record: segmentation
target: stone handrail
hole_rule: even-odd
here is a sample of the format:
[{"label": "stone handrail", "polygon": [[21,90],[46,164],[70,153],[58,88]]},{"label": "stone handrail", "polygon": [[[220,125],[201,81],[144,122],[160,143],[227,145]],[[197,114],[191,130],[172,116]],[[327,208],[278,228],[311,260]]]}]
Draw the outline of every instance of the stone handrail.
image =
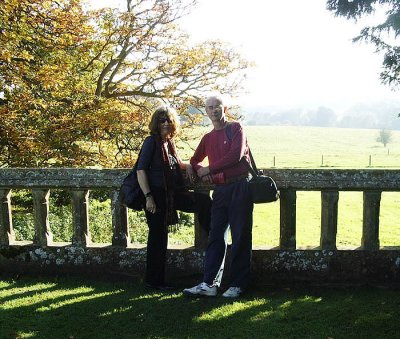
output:
[{"label": "stone handrail", "polygon": [[[73,229],[72,246],[85,249],[91,247],[89,223],[89,190],[94,189],[106,189],[110,191],[113,234],[112,248],[131,248],[130,240],[127,209],[120,204],[118,194],[120,185],[129,170],[123,169],[70,169],[64,168],[42,169],[0,169],[0,247],[9,248],[22,245],[16,242],[12,222],[11,194],[13,189],[32,189],[34,207],[35,237],[32,246],[44,248],[53,246],[51,228],[49,224],[49,196],[51,189],[66,189],[71,191]],[[274,178],[280,191],[280,230],[280,245],[275,251],[279,251],[280,257],[296,251],[296,191],[321,191],[321,232],[319,252],[324,253],[336,253],[336,241],[339,191],[363,191],[363,232],[360,250],[372,252],[379,250],[379,222],[381,191],[400,191],[400,170],[383,170],[291,169],[270,169],[263,172]],[[195,218],[195,250],[203,251],[207,238]],[[213,186],[200,184],[191,188],[197,190],[212,190]],[[400,264],[400,251],[394,250],[393,257],[398,268]]]}]

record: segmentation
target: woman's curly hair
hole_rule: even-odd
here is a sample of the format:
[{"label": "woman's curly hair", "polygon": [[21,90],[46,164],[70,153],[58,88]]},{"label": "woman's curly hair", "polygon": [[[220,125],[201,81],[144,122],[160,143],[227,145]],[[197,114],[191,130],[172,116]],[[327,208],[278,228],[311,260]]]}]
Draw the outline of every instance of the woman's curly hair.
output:
[{"label": "woman's curly hair", "polygon": [[159,121],[163,118],[168,118],[171,122],[171,132],[170,136],[171,138],[175,136],[179,131],[179,127],[180,125],[178,116],[176,112],[172,107],[166,106],[162,106],[158,108],[157,108],[153,114],[152,115],[149,125],[149,129],[151,133],[151,134],[158,135],[160,134]]}]

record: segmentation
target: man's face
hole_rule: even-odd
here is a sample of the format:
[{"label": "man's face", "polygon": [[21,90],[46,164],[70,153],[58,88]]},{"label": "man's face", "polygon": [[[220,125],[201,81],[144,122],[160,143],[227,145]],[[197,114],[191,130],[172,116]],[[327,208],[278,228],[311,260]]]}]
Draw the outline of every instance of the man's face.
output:
[{"label": "man's face", "polygon": [[211,121],[216,122],[222,120],[223,117],[225,112],[225,109],[221,101],[216,98],[209,98],[206,102],[206,112]]}]

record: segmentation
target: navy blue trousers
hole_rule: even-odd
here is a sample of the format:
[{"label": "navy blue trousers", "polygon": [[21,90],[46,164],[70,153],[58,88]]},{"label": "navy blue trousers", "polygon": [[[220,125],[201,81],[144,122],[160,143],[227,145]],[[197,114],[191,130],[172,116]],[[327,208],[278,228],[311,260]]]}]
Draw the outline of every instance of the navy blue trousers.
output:
[{"label": "navy blue trousers", "polygon": [[229,287],[237,287],[246,288],[249,282],[250,274],[252,246],[252,225],[253,203],[250,194],[249,184],[247,179],[243,179],[238,182],[225,185],[216,186],[213,195],[213,199],[211,213],[211,226],[206,253],[205,261],[204,282],[210,285],[220,286],[222,278],[226,254],[228,230],[230,227],[232,240]]}]

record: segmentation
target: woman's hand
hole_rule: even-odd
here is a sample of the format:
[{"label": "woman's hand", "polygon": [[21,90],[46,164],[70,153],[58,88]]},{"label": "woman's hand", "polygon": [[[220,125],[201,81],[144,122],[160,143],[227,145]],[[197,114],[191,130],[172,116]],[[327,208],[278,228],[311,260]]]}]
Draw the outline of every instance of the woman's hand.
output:
[{"label": "woman's hand", "polygon": [[154,214],[156,211],[156,203],[155,205],[154,197],[152,196],[150,196],[146,198],[146,210],[149,212]]}]

